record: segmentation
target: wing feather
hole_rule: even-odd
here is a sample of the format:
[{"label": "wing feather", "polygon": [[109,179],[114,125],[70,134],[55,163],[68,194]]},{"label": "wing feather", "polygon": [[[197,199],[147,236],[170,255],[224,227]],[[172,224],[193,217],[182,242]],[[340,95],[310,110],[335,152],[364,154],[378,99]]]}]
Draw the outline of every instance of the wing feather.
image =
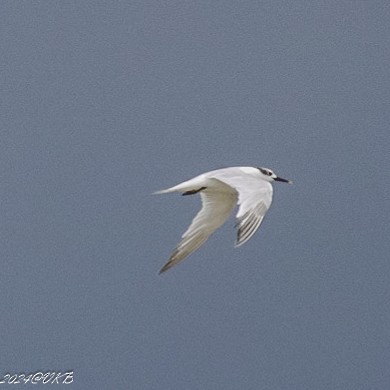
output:
[{"label": "wing feather", "polygon": [[237,247],[242,245],[246,242],[252,237],[259,227],[263,219],[267,209],[264,203],[262,202],[255,207],[248,211],[245,217],[238,219],[237,228],[238,226],[237,234],[237,238],[235,246]]},{"label": "wing feather", "polygon": [[182,235],[182,239],[171,255],[167,263],[161,268],[160,273],[166,271],[183,260],[207,241],[211,234],[226,221],[237,202],[237,192],[229,186],[218,180],[213,180],[213,184],[200,192],[202,203],[202,208],[195,217],[186,232]]}]

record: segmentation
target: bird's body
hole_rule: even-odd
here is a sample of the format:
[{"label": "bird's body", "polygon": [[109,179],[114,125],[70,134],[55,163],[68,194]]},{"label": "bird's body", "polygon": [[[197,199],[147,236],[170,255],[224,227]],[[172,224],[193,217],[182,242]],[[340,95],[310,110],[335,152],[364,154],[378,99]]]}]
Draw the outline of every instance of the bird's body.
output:
[{"label": "bird's body", "polygon": [[161,274],[184,259],[202,245],[210,236],[216,230],[226,221],[235,206],[239,206],[237,214],[237,235],[236,246],[240,246],[249,240],[257,230],[272,202],[273,189],[271,182],[275,181],[290,182],[287,180],[279,178],[270,170],[266,168],[242,167],[230,167],[207,172],[193,178],[168,189],[156,192],[161,193],[180,192],[185,195],[200,193],[202,201],[202,208],[193,220],[186,232],[182,235],[182,239],[168,261],[160,271]]}]

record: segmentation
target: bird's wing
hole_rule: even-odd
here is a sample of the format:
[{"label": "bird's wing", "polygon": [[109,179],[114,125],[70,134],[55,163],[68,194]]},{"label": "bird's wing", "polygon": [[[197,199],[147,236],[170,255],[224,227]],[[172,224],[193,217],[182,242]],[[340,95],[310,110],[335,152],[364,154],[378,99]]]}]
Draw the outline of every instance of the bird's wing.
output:
[{"label": "bird's wing", "polygon": [[272,202],[272,185],[265,181],[254,181],[244,180],[235,187],[239,194],[239,201],[238,199],[239,208],[236,216],[237,220],[237,237],[235,246],[237,247],[242,245],[250,239],[259,227]]},{"label": "bird's wing", "polygon": [[182,239],[170,257],[167,263],[161,268],[160,273],[164,272],[180,262],[197,249],[209,238],[211,234],[225,222],[237,202],[237,192],[229,186],[218,180],[214,179],[208,179],[214,181],[212,188],[208,187],[200,192],[202,203],[202,208],[193,220],[186,232],[182,235]]},{"label": "bird's wing", "polygon": [[250,176],[245,176],[240,172],[236,175],[236,168],[229,170],[227,169],[216,175],[217,178],[236,190],[238,194],[238,202],[239,208],[236,216],[237,220],[237,237],[235,246],[237,247],[242,245],[250,239],[259,227],[267,211],[271,205],[273,191],[272,186],[269,182],[262,180],[257,180]]},{"label": "bird's wing", "polygon": [[240,213],[240,209],[244,214],[240,217],[237,217],[237,222],[236,226],[238,230],[237,231],[237,237],[235,246],[237,247],[242,245],[246,242],[252,237],[259,227],[268,209],[264,201],[257,201],[257,204],[251,205],[249,209],[245,209],[243,205],[240,206],[239,211]]}]

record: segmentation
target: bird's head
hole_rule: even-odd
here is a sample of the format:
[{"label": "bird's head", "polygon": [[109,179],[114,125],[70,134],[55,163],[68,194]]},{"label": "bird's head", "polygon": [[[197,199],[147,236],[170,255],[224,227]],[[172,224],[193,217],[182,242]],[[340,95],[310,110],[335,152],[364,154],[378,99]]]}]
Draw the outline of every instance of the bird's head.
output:
[{"label": "bird's head", "polygon": [[292,182],[292,181],[279,177],[270,169],[261,167],[257,167],[260,172],[262,179],[267,180],[265,181],[271,182],[276,181],[283,182],[291,184]]}]

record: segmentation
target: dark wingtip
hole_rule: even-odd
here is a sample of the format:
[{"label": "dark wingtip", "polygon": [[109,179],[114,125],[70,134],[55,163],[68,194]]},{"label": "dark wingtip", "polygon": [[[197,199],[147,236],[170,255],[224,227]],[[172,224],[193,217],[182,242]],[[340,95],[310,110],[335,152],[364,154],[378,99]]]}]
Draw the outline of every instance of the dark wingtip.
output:
[{"label": "dark wingtip", "polygon": [[158,274],[160,275],[170,269],[171,267],[170,263],[169,262],[165,264],[160,270]]},{"label": "dark wingtip", "polygon": [[204,190],[208,188],[206,187],[200,187],[202,188],[187,191],[181,194],[184,196],[187,195],[192,195]]}]

